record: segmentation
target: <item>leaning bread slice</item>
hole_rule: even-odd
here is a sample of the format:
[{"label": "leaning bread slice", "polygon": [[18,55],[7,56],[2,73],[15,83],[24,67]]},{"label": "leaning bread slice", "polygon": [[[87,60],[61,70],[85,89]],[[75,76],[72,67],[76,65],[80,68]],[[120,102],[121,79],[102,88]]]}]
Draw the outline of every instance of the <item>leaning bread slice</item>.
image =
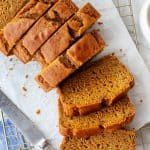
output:
[{"label": "leaning bread slice", "polygon": [[121,129],[123,130],[118,130],[112,133],[104,132],[99,135],[95,136],[93,136],[86,138],[68,137],[64,138],[63,142],[60,149],[63,150],[135,150],[136,148],[136,136],[135,131],[129,130],[125,130]]},{"label": "leaning bread slice", "polygon": [[[63,54],[60,56],[45,68],[42,70],[36,78],[36,80],[41,87],[46,91],[48,91],[53,88],[54,88],[61,82],[77,69],[90,59],[99,52],[101,52],[103,49],[105,45],[105,44],[101,36],[95,31],[91,32],[93,33],[88,33],[86,34],[71,47],[67,50],[66,54]],[[76,60],[80,62],[80,63],[76,64],[74,60]],[[72,57],[69,56],[68,53],[72,53]],[[48,87],[47,85],[49,85],[49,89]]]},{"label": "leaning bread slice", "polygon": [[58,94],[59,92],[61,102],[63,106],[65,113],[69,116],[80,115],[84,115],[94,111],[99,110],[101,105],[105,104],[106,105],[110,105],[115,101],[119,100],[120,97],[124,96],[133,85],[134,83],[134,79],[133,77],[126,67],[118,60],[116,56],[112,55],[109,55],[93,63],[90,67],[77,73],[64,81],[60,85],[58,89]]},{"label": "leaning bread slice", "polygon": [[70,136],[85,137],[95,135],[105,131],[111,132],[116,130],[131,122],[135,114],[135,110],[134,106],[131,102],[128,97],[124,97],[126,98],[123,98],[112,105],[107,107],[104,107],[99,111],[91,113],[85,116],[78,116],[70,117],[66,116],[63,110],[61,103],[59,101],[59,125],[60,133],[64,136]]},{"label": "leaning bread slice", "polygon": [[0,37],[0,49],[5,55],[9,55],[11,53],[12,49],[15,45],[20,39],[28,30],[48,9],[49,8],[58,0],[50,0],[46,1],[36,0],[31,0],[21,9],[13,20],[7,24],[1,32]]},{"label": "leaning bread slice", "polygon": [[85,5],[72,17],[47,41],[40,49],[35,56],[36,60],[38,60],[43,65],[51,63],[57,57],[62,53],[78,38],[92,25],[95,23],[100,16],[100,15],[96,9],[89,3],[88,3]]},{"label": "leaning bread slice", "polygon": [[36,23],[27,33],[19,42],[16,46],[13,51],[16,56],[23,62],[26,63],[30,61],[35,53],[41,46],[54,32],[58,30],[58,28],[68,20],[78,9],[74,3],[70,0],[59,0],[46,14],[39,19]]}]

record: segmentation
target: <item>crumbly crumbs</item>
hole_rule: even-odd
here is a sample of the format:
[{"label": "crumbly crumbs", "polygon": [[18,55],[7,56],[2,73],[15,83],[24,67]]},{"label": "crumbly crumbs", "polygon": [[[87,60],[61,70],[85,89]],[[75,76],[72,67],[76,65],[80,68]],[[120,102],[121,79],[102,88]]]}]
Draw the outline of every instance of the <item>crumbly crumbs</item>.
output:
[{"label": "crumbly crumbs", "polygon": [[141,98],[140,102],[142,103],[143,101]]},{"label": "crumbly crumbs", "polygon": [[104,23],[102,22],[98,22],[98,25],[102,25]]},{"label": "crumbly crumbs", "polygon": [[27,88],[23,86],[22,88],[24,92],[25,91],[26,93],[27,89]]},{"label": "crumbly crumbs", "polygon": [[27,79],[29,76],[30,75],[26,75],[25,78]]},{"label": "crumbly crumbs", "polygon": [[14,69],[12,67],[8,69],[11,71]]},{"label": "crumbly crumbs", "polygon": [[41,110],[39,109],[38,110],[37,108],[36,113],[38,116],[41,112]]},{"label": "crumbly crumbs", "polygon": [[13,59],[14,58],[10,58],[9,61],[12,61]]}]

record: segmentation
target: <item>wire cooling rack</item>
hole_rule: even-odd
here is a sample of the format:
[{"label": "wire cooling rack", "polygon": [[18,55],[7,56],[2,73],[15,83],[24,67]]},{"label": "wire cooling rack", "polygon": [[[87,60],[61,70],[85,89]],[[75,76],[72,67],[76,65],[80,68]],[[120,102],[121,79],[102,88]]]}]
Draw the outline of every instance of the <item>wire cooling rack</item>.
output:
[{"label": "wire cooling rack", "polygon": [[[8,118],[6,115],[4,115],[0,110],[0,150],[30,150],[34,148],[26,141],[24,137],[13,124]],[[121,16],[127,28],[137,47],[138,49],[138,43],[136,31],[136,27],[134,21],[132,6],[132,4],[131,0],[113,0],[113,1]],[[138,131],[137,136],[137,150],[150,150],[150,127],[148,126],[145,127]]]},{"label": "wire cooling rack", "polygon": [[[118,11],[124,22],[132,38],[136,45],[138,50],[139,50],[139,46],[138,37],[136,30],[136,27],[134,19],[133,14],[132,0],[113,0],[113,1],[115,5],[118,10]],[[140,150],[150,150],[150,125],[148,125],[144,127],[137,132],[137,148],[135,149]]]}]

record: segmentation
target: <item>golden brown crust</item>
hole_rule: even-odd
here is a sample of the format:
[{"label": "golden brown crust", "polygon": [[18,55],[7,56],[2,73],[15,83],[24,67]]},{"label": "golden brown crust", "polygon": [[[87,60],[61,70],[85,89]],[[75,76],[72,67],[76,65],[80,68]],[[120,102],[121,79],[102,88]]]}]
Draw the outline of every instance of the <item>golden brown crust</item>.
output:
[{"label": "golden brown crust", "polygon": [[68,48],[68,44],[69,45],[73,42],[73,38],[72,37],[69,33],[68,27],[66,23],[65,25],[62,26],[60,30],[57,31],[46,43],[42,46],[40,50],[42,55],[45,62],[49,63],[51,62],[59,56],[64,50]]},{"label": "golden brown crust", "polygon": [[123,122],[119,123],[121,124],[116,124],[112,126],[105,128],[101,126],[98,128],[94,128],[82,130],[73,129],[69,129],[65,127],[64,127],[61,125],[59,125],[59,130],[60,134],[66,137],[73,137],[71,136],[80,137],[78,138],[83,137],[87,137],[97,135],[105,131],[109,132],[113,132],[119,129],[120,129],[131,122],[133,119],[135,115],[135,112]]},{"label": "golden brown crust", "polygon": [[[60,28],[46,43],[42,46],[40,50],[41,52],[41,57],[40,55],[36,56],[38,60],[42,61],[41,63],[45,62],[49,63],[51,62],[64,51],[78,38],[91,26],[95,23],[100,16],[100,15],[91,4],[88,3],[82,8],[71,18],[65,23],[65,25]],[[39,57],[41,58],[39,60],[38,56]],[[41,59],[42,56],[43,59]]]},{"label": "golden brown crust", "polygon": [[[94,112],[101,109],[101,106],[105,105],[109,106],[113,103],[119,100],[126,95],[129,90],[133,87],[134,83],[134,79],[129,70],[122,64],[120,64],[121,67],[126,70],[127,76],[129,76],[129,80],[126,85],[127,85],[126,88],[124,86],[123,89],[119,91],[121,92],[116,93],[114,97],[110,99],[101,99],[95,103],[91,103],[81,106],[76,104],[68,103],[67,99],[65,97],[67,93],[64,93],[63,90],[63,83],[57,88],[57,92],[63,108],[66,115],[66,116],[70,116],[70,117],[78,115],[84,115],[88,114],[92,112]],[[110,55],[103,58],[102,58],[103,60],[108,57],[112,58],[111,57],[116,59],[116,57],[111,55]],[[89,66],[95,65],[95,63],[99,63],[98,62],[95,62]],[[64,85],[67,85],[67,83],[64,82]],[[119,60],[117,60],[118,62],[119,64]],[[82,71],[86,71],[86,69]],[[92,72],[91,70],[91,74],[92,76]]]},{"label": "golden brown crust", "polygon": [[[82,37],[80,41],[76,42],[71,48],[67,50],[66,54],[60,56],[54,61],[45,68],[40,74],[50,86],[54,88],[55,87],[65,79],[78,68],[87,61],[91,58],[98,52],[102,51],[104,46],[105,45],[102,45],[100,46],[92,35],[91,33],[87,33],[86,35]],[[76,64],[74,60],[77,59],[79,60],[81,58],[82,63],[79,65]],[[70,53],[75,52],[76,54],[78,50],[78,54],[74,55],[70,57]],[[90,37],[91,38],[86,38],[86,37]],[[86,54],[85,51],[84,51],[86,48]],[[68,55],[69,52],[69,57]]]},{"label": "golden brown crust", "polygon": [[37,0],[30,0],[18,13],[14,19],[5,26],[3,32],[3,36],[0,41],[1,42],[0,46],[5,44],[6,46],[7,44],[7,50],[5,45],[5,49],[4,46],[0,47],[1,51],[4,52],[5,55],[9,55],[12,49],[18,41],[36,21],[39,17],[43,15],[43,13],[52,5],[43,2],[45,1],[41,2]]},{"label": "golden brown crust", "polygon": [[51,88],[54,88],[55,87],[70,74],[76,69],[72,67],[71,67],[67,64],[64,63],[66,62],[61,60],[62,58],[60,57],[58,58],[54,61],[46,68],[40,73],[40,76],[48,83]]},{"label": "golden brown crust", "polygon": [[[94,56],[99,52],[101,52],[104,48],[105,47],[105,43],[102,37],[96,32],[98,31],[93,31],[92,33],[88,33],[85,35],[74,44],[71,48],[67,50],[66,54],[70,59],[71,60],[72,60],[77,67],[80,67],[81,66],[90,59]],[[98,41],[103,41],[103,42],[98,43],[100,42]],[[100,40],[97,40],[98,39]]]},{"label": "golden brown crust", "polygon": [[43,55],[42,54],[40,50],[37,52],[36,52],[33,58],[33,60],[39,62],[43,69],[44,68],[47,66],[48,66],[48,65],[45,60]]},{"label": "golden brown crust", "polygon": [[[74,3],[70,0],[60,0],[42,17],[36,22],[36,23],[28,32],[23,38],[19,44],[22,44],[22,46],[26,48],[26,52],[22,55],[30,55],[30,59],[28,59],[27,58],[26,63],[30,60],[31,60],[36,51],[38,51],[38,50],[45,41],[68,19],[77,11],[77,8]],[[19,58],[22,59],[21,57]],[[21,54],[19,55],[21,56]]]},{"label": "golden brown crust", "polygon": [[35,80],[36,80],[40,87],[46,92],[47,92],[53,88],[51,87],[50,87],[48,83],[44,80],[42,76],[38,75],[39,76],[36,76]]}]

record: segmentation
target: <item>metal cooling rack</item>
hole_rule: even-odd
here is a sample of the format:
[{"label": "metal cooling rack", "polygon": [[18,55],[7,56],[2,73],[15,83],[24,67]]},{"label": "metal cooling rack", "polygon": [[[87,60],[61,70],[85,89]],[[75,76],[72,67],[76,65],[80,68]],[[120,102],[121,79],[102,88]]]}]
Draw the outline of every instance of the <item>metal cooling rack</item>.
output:
[{"label": "metal cooling rack", "polygon": [[[139,50],[139,46],[138,37],[136,29],[135,21],[134,21],[132,5],[132,0],[113,0],[113,1],[119,12],[119,13],[123,20],[132,38],[136,45],[138,50]],[[150,150],[150,125],[148,125],[144,127],[137,132],[137,148],[135,149],[140,150]]]},{"label": "metal cooling rack", "polygon": [[[27,142],[23,136],[8,118],[6,115],[4,115],[0,110],[0,150],[30,150],[34,148]],[[136,28],[134,21],[132,6],[132,4],[131,0],[113,0],[113,1],[121,16],[127,28],[137,47],[138,49],[138,44]],[[138,131],[137,136],[138,136],[137,141],[137,150],[150,150],[150,127],[148,126],[147,126]]]}]

